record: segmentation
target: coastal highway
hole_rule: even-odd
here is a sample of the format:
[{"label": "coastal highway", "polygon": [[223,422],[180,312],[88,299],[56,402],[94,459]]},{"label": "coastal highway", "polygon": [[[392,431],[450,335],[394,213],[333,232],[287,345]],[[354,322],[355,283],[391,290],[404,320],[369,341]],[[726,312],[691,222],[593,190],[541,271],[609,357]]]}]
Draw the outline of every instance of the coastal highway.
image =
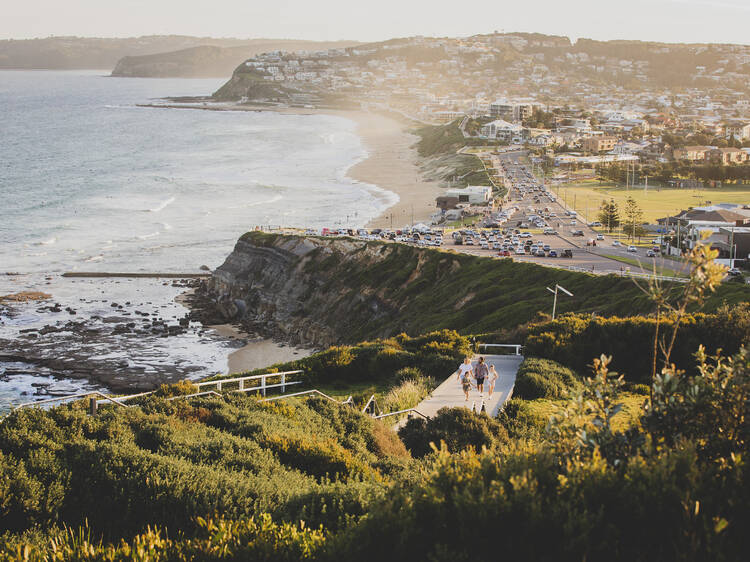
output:
[{"label": "coastal highway", "polygon": [[[628,250],[628,241],[592,229],[582,217],[565,215],[570,209],[556,196],[551,197],[523,188],[524,185],[541,186],[541,182],[533,176],[521,159],[527,154],[521,150],[491,156],[491,160],[501,174],[505,176],[508,191],[503,208],[516,207],[517,209],[502,226],[515,228],[519,223],[529,223],[526,208],[532,207],[536,209],[547,207],[556,215],[547,221],[550,227],[557,231],[557,235],[534,234],[532,239],[549,245],[560,254],[563,249],[572,249],[573,258],[544,258],[527,255],[512,255],[514,261],[527,261],[547,266],[579,269],[599,274],[620,273],[653,273],[654,265],[660,270],[686,273],[687,267],[683,262],[658,256],[654,258],[646,255],[648,248],[637,247],[635,252]],[[454,250],[481,256],[497,256],[497,250],[485,250],[475,246],[454,246]],[[582,231],[584,236],[573,236],[573,231]],[[586,246],[591,239],[596,241],[596,246]],[[603,240],[597,240],[597,235],[602,235]]]}]

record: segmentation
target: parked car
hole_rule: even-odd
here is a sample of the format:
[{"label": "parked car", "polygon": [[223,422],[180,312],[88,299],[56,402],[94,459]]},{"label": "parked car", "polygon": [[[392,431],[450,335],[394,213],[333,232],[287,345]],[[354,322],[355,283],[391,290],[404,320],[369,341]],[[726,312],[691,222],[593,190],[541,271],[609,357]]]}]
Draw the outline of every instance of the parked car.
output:
[{"label": "parked car", "polygon": [[562,252],[561,257],[568,258],[572,258],[573,256],[573,254],[572,249],[563,249]]},{"label": "parked car", "polygon": [[550,250],[548,254],[548,257],[553,258],[557,258],[558,256],[558,255],[557,251],[553,250]]},{"label": "parked car", "polygon": [[652,257],[650,258],[656,257],[656,253],[653,250],[649,249],[646,253],[646,257]]},{"label": "parked car", "polygon": [[621,244],[618,240],[614,240],[612,244],[613,246],[617,247],[621,246]]},{"label": "parked car", "polygon": [[596,239],[597,240],[602,241],[600,240],[604,240],[604,236],[601,234],[597,234]]},{"label": "parked car", "polygon": [[581,230],[575,230],[577,231],[572,231],[572,236],[584,237],[584,232]]},{"label": "parked car", "polygon": [[638,247],[631,245],[627,247],[627,252],[633,253],[637,253],[637,248]]}]

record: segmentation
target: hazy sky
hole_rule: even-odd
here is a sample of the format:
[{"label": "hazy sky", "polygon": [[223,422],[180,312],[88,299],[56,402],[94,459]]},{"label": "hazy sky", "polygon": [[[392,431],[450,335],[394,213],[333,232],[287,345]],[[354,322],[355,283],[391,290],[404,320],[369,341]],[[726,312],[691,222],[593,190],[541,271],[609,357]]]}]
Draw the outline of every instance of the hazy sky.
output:
[{"label": "hazy sky", "polygon": [[496,30],[525,31],[600,39],[626,38],[672,42],[718,42],[749,43],[750,0],[476,0],[465,2],[436,0],[199,0],[8,0],[0,18],[0,38],[25,38],[67,35],[113,37],[159,34],[180,34],[204,36],[253,38],[261,37],[313,39],[320,40],[353,39],[365,41],[416,35],[439,36],[464,36]]}]

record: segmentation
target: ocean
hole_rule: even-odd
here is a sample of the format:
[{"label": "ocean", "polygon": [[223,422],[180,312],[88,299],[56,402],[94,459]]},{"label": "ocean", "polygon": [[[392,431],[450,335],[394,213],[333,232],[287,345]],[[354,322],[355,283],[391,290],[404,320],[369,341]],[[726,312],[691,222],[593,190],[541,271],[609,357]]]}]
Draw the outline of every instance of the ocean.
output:
[{"label": "ocean", "polygon": [[[202,96],[217,90],[223,80],[112,78],[102,72],[0,71],[0,295],[31,289],[45,291],[64,311],[51,311],[37,303],[18,305],[0,317],[0,355],[7,355],[0,367],[0,409],[24,399],[86,388],[80,374],[67,378],[65,368],[50,367],[50,356],[60,354],[109,369],[117,360],[124,371],[117,376],[157,376],[168,368],[194,378],[223,370],[231,348],[225,340],[206,334],[200,325],[174,337],[120,337],[113,339],[80,336],[86,329],[105,331],[113,311],[122,311],[120,321],[141,313],[175,323],[186,311],[173,299],[185,289],[155,280],[72,280],[59,277],[65,271],[192,272],[205,265],[212,269],[221,264],[241,234],[259,225],[310,227],[363,225],[395,201],[395,194],[347,178],[346,170],[367,156],[353,122],[340,116],[283,114],[271,112],[230,112],[137,107],[168,96]],[[45,325],[54,328],[48,335],[28,334]],[[23,353],[6,343],[24,338]],[[33,359],[46,358],[44,368]]]}]

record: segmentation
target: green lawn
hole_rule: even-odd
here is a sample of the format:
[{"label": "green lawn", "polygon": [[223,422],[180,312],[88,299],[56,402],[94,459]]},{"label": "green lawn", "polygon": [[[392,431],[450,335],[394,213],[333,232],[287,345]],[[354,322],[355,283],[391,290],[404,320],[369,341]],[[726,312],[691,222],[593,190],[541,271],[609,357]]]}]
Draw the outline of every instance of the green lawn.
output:
[{"label": "green lawn", "polygon": [[615,199],[621,209],[628,197],[632,197],[644,211],[644,220],[653,223],[657,218],[672,216],[681,210],[706,204],[729,203],[750,203],[750,186],[727,186],[718,188],[692,189],[682,189],[650,186],[648,190],[629,188],[611,183],[600,183],[596,179],[562,185],[554,191],[559,193],[560,200],[565,202],[589,221],[596,220],[596,214],[603,200]]}]

